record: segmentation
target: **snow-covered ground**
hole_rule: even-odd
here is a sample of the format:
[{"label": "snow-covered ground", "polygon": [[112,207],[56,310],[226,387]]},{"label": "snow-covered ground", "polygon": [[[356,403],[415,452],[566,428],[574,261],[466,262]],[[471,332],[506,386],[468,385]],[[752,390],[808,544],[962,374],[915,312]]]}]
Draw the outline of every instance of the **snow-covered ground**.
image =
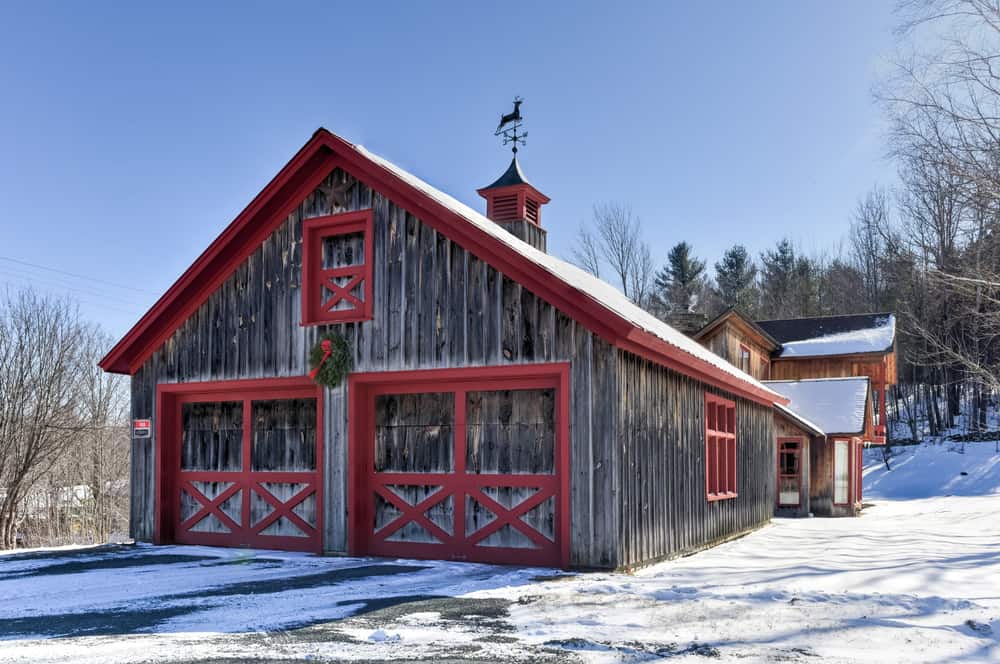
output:
[{"label": "snow-covered ground", "polygon": [[749,536],[696,555],[650,567],[632,575],[603,573],[574,575],[467,564],[313,557],[304,555],[188,547],[131,547],[5,556],[0,567],[0,662],[185,662],[258,657],[292,661],[394,660],[573,661],[686,661],[961,662],[1000,662],[1000,456],[992,443],[966,443],[964,455],[947,443],[903,449],[889,473],[875,459],[866,469],[866,499],[874,503],[857,519],[779,519]]}]

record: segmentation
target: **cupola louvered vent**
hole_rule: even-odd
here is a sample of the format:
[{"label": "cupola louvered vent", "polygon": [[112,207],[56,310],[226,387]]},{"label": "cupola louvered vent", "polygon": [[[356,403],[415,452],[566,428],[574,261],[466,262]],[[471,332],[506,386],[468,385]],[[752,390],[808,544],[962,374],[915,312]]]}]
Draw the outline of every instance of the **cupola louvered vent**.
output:
[{"label": "cupola louvered vent", "polygon": [[539,207],[537,201],[530,199],[526,199],[525,210],[525,218],[532,223],[539,224]]},{"label": "cupola louvered vent", "polygon": [[518,201],[517,193],[512,195],[498,196],[493,200],[492,213],[491,218],[495,221],[511,221],[519,218]]}]

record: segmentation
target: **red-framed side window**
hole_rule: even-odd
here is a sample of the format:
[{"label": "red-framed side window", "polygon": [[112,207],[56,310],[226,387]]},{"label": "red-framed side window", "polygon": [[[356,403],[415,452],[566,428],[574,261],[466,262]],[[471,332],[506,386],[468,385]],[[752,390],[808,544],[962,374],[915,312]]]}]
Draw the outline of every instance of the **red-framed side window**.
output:
[{"label": "red-framed side window", "polygon": [[706,427],[706,496],[709,501],[714,501],[737,497],[736,448],[736,418],[734,402],[715,395],[706,393],[705,397]]},{"label": "red-framed side window", "polygon": [[373,217],[372,209],[307,219],[303,223],[302,325],[309,325],[371,320],[373,311]]}]

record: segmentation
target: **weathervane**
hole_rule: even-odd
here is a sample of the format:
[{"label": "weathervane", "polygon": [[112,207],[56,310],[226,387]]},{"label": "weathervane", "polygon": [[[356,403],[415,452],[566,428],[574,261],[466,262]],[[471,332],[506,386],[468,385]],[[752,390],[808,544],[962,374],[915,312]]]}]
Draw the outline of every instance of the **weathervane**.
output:
[{"label": "weathervane", "polygon": [[520,111],[520,106],[523,100],[520,96],[513,98],[514,110],[510,113],[501,116],[500,122],[495,132],[494,136],[503,136],[503,146],[513,143],[512,151],[516,157],[518,150],[518,143],[522,146],[526,144],[525,139],[528,135],[528,133],[519,134],[518,132],[521,127],[522,117]]}]

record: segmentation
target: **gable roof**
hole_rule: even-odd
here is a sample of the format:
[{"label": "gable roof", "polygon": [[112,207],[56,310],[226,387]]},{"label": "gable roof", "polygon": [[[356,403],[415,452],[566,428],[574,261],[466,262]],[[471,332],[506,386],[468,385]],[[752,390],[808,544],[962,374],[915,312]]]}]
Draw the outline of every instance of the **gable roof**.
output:
[{"label": "gable roof", "polygon": [[780,348],[781,344],[765,330],[734,306],[730,306],[692,335],[695,340],[702,340],[728,321],[744,325],[752,333],[756,334],[763,343],[762,345],[769,348],[772,352]]},{"label": "gable roof", "polygon": [[749,399],[768,404],[785,401],[783,397],[634,304],[612,286],[577,267],[532,247],[479,213],[390,162],[321,128],[247,207],[99,363],[106,372],[134,373],[308,194],[312,192],[334,168],[340,167],[400,206],[617,347]]},{"label": "gable roof", "polygon": [[782,345],[777,357],[808,357],[873,353],[885,353],[893,350],[895,342],[895,315],[888,313],[873,313],[849,315],[760,321],[756,324],[768,333]]},{"label": "gable roof", "polygon": [[783,381],[765,381],[766,385],[789,399],[787,409],[819,428],[826,434],[859,434],[865,432],[869,383],[868,377],[847,377],[845,378],[832,378]]}]

